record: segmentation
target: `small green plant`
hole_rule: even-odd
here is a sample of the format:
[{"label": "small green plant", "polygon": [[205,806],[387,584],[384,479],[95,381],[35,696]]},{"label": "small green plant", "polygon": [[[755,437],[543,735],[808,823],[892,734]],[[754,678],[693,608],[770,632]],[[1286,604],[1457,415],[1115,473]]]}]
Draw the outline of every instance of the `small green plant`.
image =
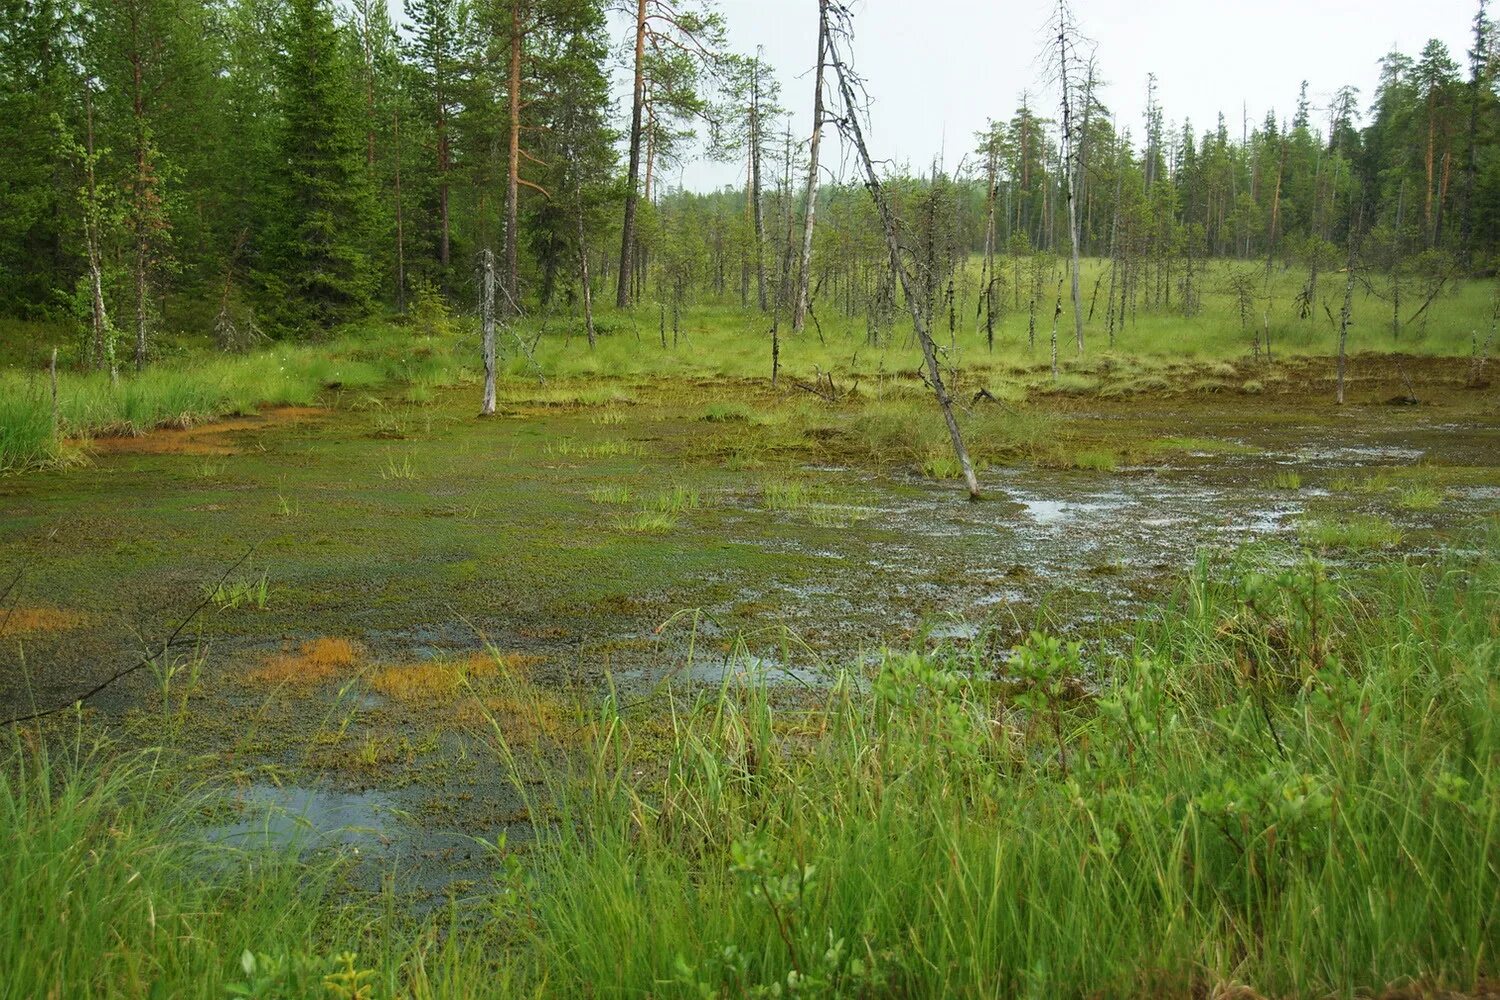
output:
[{"label": "small green plant", "polygon": [[1305,543],[1320,549],[1368,550],[1391,547],[1400,543],[1403,537],[1402,530],[1387,519],[1374,516],[1356,516],[1343,519],[1320,518],[1303,521],[1298,527],[1299,534]]},{"label": "small green plant", "polygon": [[634,494],[628,486],[622,485],[604,485],[591,488],[588,493],[591,501],[597,504],[614,505],[622,505],[630,503],[634,498]]},{"label": "small green plant", "polygon": [[381,479],[388,481],[402,480],[413,481],[417,479],[418,475],[412,463],[410,456],[402,456],[398,458],[391,455],[380,472]]},{"label": "small green plant", "polygon": [[1273,478],[1271,484],[1272,488],[1287,491],[1299,491],[1302,486],[1302,480],[1300,474],[1293,470],[1284,470],[1277,473]]},{"label": "small green plant", "polygon": [[636,442],[615,440],[608,440],[591,444],[581,444],[570,438],[565,438],[546,445],[546,453],[550,456],[569,458],[592,459],[616,457],[640,457],[644,455],[644,448]]},{"label": "small green plant", "polygon": [[814,491],[809,485],[795,480],[769,480],[761,484],[762,506],[768,510],[793,510],[808,507],[814,502]]},{"label": "small green plant", "polygon": [[1402,508],[1413,511],[1427,511],[1435,509],[1442,503],[1443,493],[1434,487],[1423,485],[1412,485],[1403,490],[1399,501]]},{"label": "small green plant", "polygon": [[705,409],[701,419],[708,422],[754,422],[756,418],[755,412],[745,403],[735,401],[710,403]]},{"label": "small green plant", "polygon": [[842,528],[851,526],[869,517],[868,512],[854,507],[820,503],[808,507],[807,516],[809,522],[820,527]]},{"label": "small green plant", "polygon": [[149,668],[155,681],[163,718],[174,723],[179,721],[185,716],[189,699],[199,686],[201,671],[207,659],[207,652],[201,645],[187,652],[177,653],[165,648],[157,655],[148,658]]},{"label": "small green plant", "polygon": [[675,486],[670,490],[660,493],[649,503],[646,509],[661,513],[675,515],[686,510],[697,510],[701,505],[701,498],[697,490],[681,486]]},{"label": "small green plant", "polygon": [[924,476],[935,479],[959,479],[962,475],[962,467],[956,457],[948,453],[938,452],[929,454],[923,459],[921,468]]},{"label": "small green plant", "polygon": [[633,514],[617,517],[614,522],[617,530],[627,533],[660,535],[670,533],[677,527],[677,519],[673,514],[651,511],[640,511]]},{"label": "small green plant", "polygon": [[410,318],[414,330],[421,335],[432,337],[446,337],[452,333],[451,311],[441,292],[435,283],[423,277],[417,277],[413,282],[413,292]]},{"label": "small green plant", "polygon": [[339,1000],[369,1000],[373,997],[378,974],[375,970],[359,967],[357,953],[345,952],[329,957],[317,957],[299,954],[266,955],[245,950],[239,964],[245,978],[225,984],[227,996],[259,1000],[278,1000],[282,998],[323,996]]},{"label": "small green plant", "polygon": [[623,411],[613,407],[608,407],[590,416],[590,423],[599,426],[616,426],[624,424],[626,420],[626,416]]},{"label": "small green plant", "polygon": [[268,603],[269,592],[268,575],[264,572],[257,578],[225,580],[207,590],[205,597],[220,611],[244,608],[256,610],[265,610]]},{"label": "small green plant", "polygon": [[1105,450],[1083,450],[1073,454],[1071,461],[1072,467],[1080,469],[1095,471],[1112,471],[1116,469],[1118,464],[1118,458],[1113,452]]}]

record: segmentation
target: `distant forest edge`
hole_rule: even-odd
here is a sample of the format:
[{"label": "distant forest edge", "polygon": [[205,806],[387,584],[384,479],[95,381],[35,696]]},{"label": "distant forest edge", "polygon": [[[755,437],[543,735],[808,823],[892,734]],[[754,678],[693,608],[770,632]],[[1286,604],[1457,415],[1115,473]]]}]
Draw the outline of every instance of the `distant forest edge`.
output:
[{"label": "distant forest edge", "polygon": [[[593,303],[722,303],[770,311],[802,301],[855,318],[898,300],[877,210],[845,157],[826,153],[816,168],[816,138],[848,113],[822,72],[806,75],[813,134],[794,134],[775,77],[759,57],[728,52],[721,11],[692,0],[407,0],[399,25],[380,0],[4,0],[0,20],[0,317],[65,325],[76,333],[76,363],[97,368],[149,363],[159,330],[194,330],[236,350],[264,337],[301,337],[371,314],[438,300],[473,306],[480,252],[494,251],[502,309],[512,313]],[[1500,116],[1494,22],[1479,2],[1468,51],[1456,55],[1435,39],[1416,54],[1385,53],[1375,93],[1340,87],[1327,108],[1313,108],[1306,83],[1281,112],[1172,126],[1149,81],[1144,121],[1123,123],[1111,111],[1104,86],[1110,53],[1086,46],[1064,3],[1052,21],[1069,32],[1049,84],[983,129],[959,168],[887,165],[886,189],[931,316],[963,281],[975,297],[1021,302],[1025,257],[1071,253],[1075,211],[1078,253],[1109,262],[1111,300],[1191,316],[1198,305],[1191,280],[1208,258],[1233,258],[1303,272],[1314,295],[1319,274],[1358,266],[1368,292],[1418,307],[1450,278],[1493,274],[1500,249]],[[673,189],[662,180],[668,166],[700,152],[745,166],[746,184],[706,194]],[[814,1],[806,16],[808,67],[827,65]],[[623,108],[612,101],[611,71],[625,73]]]}]

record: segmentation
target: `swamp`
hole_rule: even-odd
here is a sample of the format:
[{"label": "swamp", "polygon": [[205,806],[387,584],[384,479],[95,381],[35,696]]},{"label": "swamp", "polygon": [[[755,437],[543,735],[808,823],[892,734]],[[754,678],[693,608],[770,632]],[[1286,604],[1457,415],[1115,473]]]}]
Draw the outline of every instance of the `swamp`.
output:
[{"label": "swamp", "polygon": [[[1392,51],[1366,110],[1351,85],[1235,136],[1166,122],[1152,74],[1137,137],[1105,107],[1111,46],[1067,0],[1023,12],[1043,39],[1014,117],[982,120],[972,148],[919,170],[873,157],[901,136],[874,108],[892,13],[826,0],[795,7],[801,65],[770,65],[766,13],[734,3],[571,0],[27,0],[0,24],[0,262],[0,885],[0,998],[904,997],[1483,998],[1500,991],[1500,410],[1493,354],[1500,317],[1500,117],[1494,23],[1480,2],[1462,68],[1435,39],[1414,59]],[[699,146],[717,181],[666,181]]]}]

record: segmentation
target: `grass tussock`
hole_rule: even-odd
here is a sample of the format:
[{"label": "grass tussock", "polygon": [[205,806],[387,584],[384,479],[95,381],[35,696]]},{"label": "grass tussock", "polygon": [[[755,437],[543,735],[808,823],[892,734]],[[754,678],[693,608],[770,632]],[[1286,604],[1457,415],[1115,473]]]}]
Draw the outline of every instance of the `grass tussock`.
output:
[{"label": "grass tussock", "polygon": [[1284,491],[1299,491],[1302,487],[1302,479],[1299,473],[1293,470],[1284,470],[1275,474],[1271,481],[1272,488]]},{"label": "grass tussock", "polygon": [[[37,373],[0,372],[0,473],[66,463],[79,454],[75,442],[104,437],[135,437],[160,428],[188,428],[228,416],[251,414],[263,407],[308,407],[327,394],[366,392],[388,385],[407,385],[424,401],[432,398],[431,387],[461,382],[465,376],[454,338],[413,337],[411,332],[392,327],[350,329],[342,339],[323,344],[283,345],[232,357],[216,354],[160,363],[141,373],[123,373],[117,382],[104,373],[60,372],[57,421],[54,428],[50,390]],[[195,439],[184,439],[182,448],[211,447]]]},{"label": "grass tussock", "polygon": [[628,486],[611,484],[590,488],[589,497],[592,502],[602,505],[623,505],[631,503],[634,499],[634,493]]},{"label": "grass tussock", "polygon": [[812,506],[817,500],[814,487],[807,483],[795,480],[779,479],[771,479],[762,483],[760,489],[762,507],[769,511],[782,511],[799,510]]},{"label": "grass tussock", "polygon": [[1186,437],[1173,437],[1155,440],[1146,447],[1149,452],[1175,452],[1214,455],[1249,455],[1258,453],[1259,449],[1241,442],[1222,438]]},{"label": "grass tussock", "polygon": [[1443,491],[1435,487],[1424,485],[1412,485],[1402,490],[1399,503],[1403,509],[1414,511],[1429,511],[1438,508],[1443,500]]},{"label": "grass tussock", "polygon": [[660,535],[670,534],[677,529],[678,519],[675,514],[658,511],[644,510],[632,514],[619,516],[614,519],[614,525],[617,531],[629,534]]},{"label": "grass tussock", "polygon": [[[335,863],[308,867],[286,854],[245,852],[209,843],[202,836],[203,815],[216,801],[207,789],[181,785],[160,752],[124,753],[108,742],[77,739],[54,747],[30,746],[11,731],[0,776],[0,878],[0,968],[5,969],[5,994],[20,997],[168,996],[222,999],[231,983],[245,979],[240,956],[248,947],[280,956],[303,954],[322,933],[341,937],[354,930],[322,905],[340,867]],[[334,971],[332,958],[304,958],[309,969]]]},{"label": "grass tussock", "polygon": [[1398,545],[1403,537],[1403,531],[1388,519],[1372,515],[1360,515],[1341,518],[1311,518],[1298,524],[1298,533],[1304,543],[1321,550],[1343,550],[1356,552],[1382,549]]}]

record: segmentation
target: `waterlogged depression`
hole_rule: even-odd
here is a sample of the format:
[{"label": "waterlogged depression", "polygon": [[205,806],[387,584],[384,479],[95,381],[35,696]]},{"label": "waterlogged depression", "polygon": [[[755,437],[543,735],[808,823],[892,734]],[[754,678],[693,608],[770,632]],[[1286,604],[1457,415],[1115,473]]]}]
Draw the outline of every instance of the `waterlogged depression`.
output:
[{"label": "waterlogged depression", "polygon": [[[737,468],[671,447],[709,433],[693,418],[667,412],[601,427],[585,412],[532,413],[478,425],[459,407],[429,420],[422,439],[390,441],[368,413],[339,411],[241,423],[212,436],[213,452],[141,448],[104,451],[92,466],[0,481],[0,534],[10,571],[23,568],[22,614],[2,636],[10,658],[0,696],[12,708],[60,703],[154,647],[226,568],[254,547],[230,582],[244,585],[243,601],[209,601],[163,668],[137,671],[94,703],[105,717],[128,713],[198,745],[230,791],[203,831],[215,846],[354,850],[363,859],[355,879],[373,887],[387,874],[421,906],[494,869],[490,844],[527,837],[528,798],[544,793],[534,777],[513,785],[495,758],[497,732],[512,746],[563,746],[583,722],[547,700],[550,690],[594,699],[609,691],[645,712],[665,703],[664,687],[765,683],[790,696],[826,685],[839,668],[874,662],[882,647],[967,643],[984,633],[992,656],[1036,626],[1087,638],[1134,619],[1171,588],[1203,549],[1223,552],[1263,539],[1320,545],[1310,525],[1379,521],[1382,541],[1420,558],[1474,520],[1500,511],[1500,439],[1494,419],[1456,419],[1440,410],[1362,407],[1308,421],[1261,422],[1247,410],[1164,412],[1121,431],[1140,440],[1196,433],[1111,468],[1060,468],[1021,462],[983,470],[984,502],[968,503],[957,483],[829,461]],[[592,435],[628,443],[585,454],[556,444]],[[1358,562],[1374,550],[1332,545],[1324,558]],[[1112,413],[1071,413],[1069,421],[1108,427]],[[524,713],[512,686],[527,685]]]}]

